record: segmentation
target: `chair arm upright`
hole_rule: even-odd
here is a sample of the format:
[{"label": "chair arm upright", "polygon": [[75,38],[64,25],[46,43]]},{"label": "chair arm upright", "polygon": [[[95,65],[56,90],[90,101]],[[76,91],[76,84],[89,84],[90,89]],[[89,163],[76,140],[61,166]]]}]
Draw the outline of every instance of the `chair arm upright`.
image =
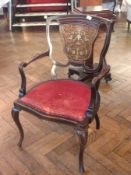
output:
[{"label": "chair arm upright", "polygon": [[91,99],[90,104],[86,112],[86,117],[84,122],[86,126],[87,122],[88,124],[91,123],[92,120],[96,117],[97,113],[98,109],[99,111],[100,101],[100,96],[98,90],[100,82],[100,81],[104,76],[105,78],[106,73],[107,75],[110,70],[110,66],[109,65],[105,65],[107,66],[104,66],[100,73],[95,77],[92,79],[91,86]]},{"label": "chair arm upright", "polygon": [[97,91],[99,87],[100,80],[108,74],[110,70],[110,66],[105,64],[105,67],[104,65],[100,73],[92,79],[91,86],[92,88],[96,88]]},{"label": "chair arm upright", "polygon": [[19,66],[19,71],[21,78],[21,85],[19,91],[19,97],[23,97],[26,93],[26,76],[24,70],[25,66],[26,67],[33,62],[39,59],[44,57],[49,56],[49,49],[48,51],[40,53],[34,56],[30,61],[26,62],[22,62]]}]

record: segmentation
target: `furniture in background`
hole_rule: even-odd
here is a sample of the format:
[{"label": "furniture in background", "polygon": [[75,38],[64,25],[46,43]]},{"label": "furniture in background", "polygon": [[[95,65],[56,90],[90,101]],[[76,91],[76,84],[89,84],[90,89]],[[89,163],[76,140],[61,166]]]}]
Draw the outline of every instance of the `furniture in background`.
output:
[{"label": "furniture in background", "polygon": [[116,1],[118,0],[80,0],[80,3],[78,3],[80,7],[93,6],[100,6],[98,5],[103,6],[103,8],[107,9],[114,12],[115,8],[117,2]]},{"label": "furniture in background", "polygon": [[102,0],[102,4],[103,8],[107,9],[113,12],[113,14],[116,6],[116,0]]},{"label": "furniture in background", "polygon": [[92,6],[100,6],[98,5],[103,6],[103,8],[107,9],[114,12],[114,11],[116,4],[116,0],[80,0],[80,5],[81,7]]},{"label": "furniture in background", "polygon": [[0,0],[0,8],[3,8],[6,4],[8,7],[8,15],[9,27],[10,32],[12,29],[12,11],[11,7],[12,9],[11,0]]},{"label": "furniture in background", "polygon": [[1,6],[0,11],[0,16],[3,15],[3,8]]},{"label": "furniture in background", "polygon": [[102,4],[102,0],[80,0],[80,6],[90,6],[101,5]]},{"label": "furniture in background", "polygon": [[104,18],[110,19],[114,21],[115,21],[116,17],[114,14],[115,13],[107,8],[105,8],[105,5],[101,4],[103,5],[93,6],[89,6],[81,7],[77,7],[73,9],[73,13],[86,14],[93,14],[97,16],[100,16]]},{"label": "furniture in background", "polygon": [[[56,122],[65,123],[71,125],[75,128],[76,133],[79,137],[80,144],[79,157],[79,170],[81,175],[84,173],[83,156],[84,150],[87,142],[88,134],[88,128],[90,123],[95,119],[96,123],[96,128],[99,129],[100,125],[98,114],[100,103],[100,96],[98,91],[99,87],[100,80],[109,72],[110,68],[103,60],[104,56],[100,58],[101,60],[96,68],[90,67],[87,66],[87,60],[91,58],[93,51],[93,47],[100,30],[99,30],[101,25],[105,25],[108,28],[105,41],[101,54],[103,56],[108,48],[110,39],[110,21],[99,17],[83,15],[66,15],[62,16],[49,17],[47,20],[47,24],[46,28],[47,38],[49,49],[45,52],[40,53],[36,56],[32,58],[29,62],[24,62],[19,65],[19,70],[21,77],[21,86],[19,92],[19,98],[14,102],[14,106],[12,109],[12,116],[19,130],[20,134],[20,138],[18,144],[21,148],[24,137],[24,132],[21,124],[19,120],[19,112],[23,110],[32,114],[38,117],[38,118]],[[27,69],[30,64],[42,58],[45,59],[49,58],[52,62],[52,68],[51,70],[52,80],[42,82],[36,85],[28,91],[26,89],[26,77],[24,71],[25,67]],[[97,72],[96,76],[94,76],[89,85],[79,81],[68,79],[57,79],[56,74],[56,68],[59,67],[63,68],[73,64],[84,65],[85,62],[86,64],[83,68],[91,73]],[[62,63],[63,57],[62,56],[63,52],[63,49],[55,52],[56,43],[53,44],[51,36],[52,30],[51,31],[52,21],[56,20],[59,24],[60,37],[64,38],[62,39],[64,46],[64,51],[67,58],[68,58],[66,63]],[[57,57],[62,57],[61,62],[58,62],[59,58]],[[57,38],[57,45],[59,40]],[[59,43],[61,47],[63,45]]]},{"label": "furniture in background", "polygon": [[117,4],[121,5],[120,6],[120,10],[122,5],[123,1],[123,0],[117,0]]},{"label": "furniture in background", "polygon": [[[13,20],[13,28],[24,27],[42,26],[46,26],[46,20],[48,16],[61,15],[65,15],[69,13],[72,8],[73,4],[73,0],[17,0],[16,7],[15,10]],[[52,22],[52,25],[56,25],[56,23]],[[16,0],[12,0],[15,1],[16,1]]]},{"label": "furniture in background", "polygon": [[128,25],[128,29],[127,27],[129,33],[131,21],[131,1],[129,0],[123,0],[121,10],[122,12],[126,13],[126,17]]},{"label": "furniture in background", "polygon": [[128,32],[130,30],[131,18],[131,1],[130,0],[126,0],[127,12],[127,16],[128,28]]}]

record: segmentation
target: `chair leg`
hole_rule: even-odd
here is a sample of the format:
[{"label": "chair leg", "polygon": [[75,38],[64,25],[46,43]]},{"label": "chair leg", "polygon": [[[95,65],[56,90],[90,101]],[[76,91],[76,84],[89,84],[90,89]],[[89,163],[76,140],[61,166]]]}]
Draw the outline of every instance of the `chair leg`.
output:
[{"label": "chair leg", "polygon": [[70,77],[75,74],[79,75],[79,74],[76,70],[70,69],[68,71],[68,78],[72,78]]},{"label": "chair leg", "polygon": [[96,114],[95,117],[96,125],[96,129],[100,129],[100,122],[98,114]]},{"label": "chair leg", "polygon": [[111,73],[109,73],[104,77],[106,82],[107,83],[109,83],[107,82],[112,80]]},{"label": "chair leg", "polygon": [[76,131],[77,134],[79,138],[80,142],[80,146],[79,159],[79,167],[80,175],[84,175],[82,174],[86,171],[84,169],[83,156],[85,147],[87,142],[88,134],[88,129],[81,128],[77,128]]},{"label": "chair leg", "polygon": [[18,109],[15,107],[13,107],[12,110],[12,117],[15,123],[18,128],[20,134],[20,138],[18,144],[19,147],[22,147],[22,143],[24,138],[24,132],[21,124],[19,120],[19,109]]},{"label": "chair leg", "polygon": [[128,24],[128,33],[130,29],[130,22],[128,21],[127,20]]}]

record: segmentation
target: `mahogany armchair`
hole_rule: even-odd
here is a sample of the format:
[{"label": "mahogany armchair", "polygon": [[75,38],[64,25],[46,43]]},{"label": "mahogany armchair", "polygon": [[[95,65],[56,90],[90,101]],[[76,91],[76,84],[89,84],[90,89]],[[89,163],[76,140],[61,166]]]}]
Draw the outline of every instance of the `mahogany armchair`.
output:
[{"label": "mahogany armchair", "polygon": [[[12,117],[18,128],[20,135],[18,146],[21,148],[24,137],[24,131],[19,119],[19,114],[21,110],[23,110],[32,114],[33,114],[39,118],[55,122],[63,122],[73,126],[79,138],[80,143],[79,160],[79,170],[81,175],[83,175],[84,171],[83,156],[84,150],[87,142],[88,134],[88,128],[90,123],[95,119],[96,123],[96,129],[99,129],[100,125],[98,114],[100,103],[100,96],[98,91],[99,87],[100,80],[109,72],[110,66],[106,65],[105,61],[101,61],[99,65],[96,69],[97,73],[93,78],[90,84],[86,84],[80,81],[68,79],[57,79],[55,72],[56,67],[62,67],[62,71],[66,66],[68,66],[78,59],[77,64],[84,63],[83,58],[90,57],[92,54],[92,52],[88,52],[86,48],[93,47],[94,42],[98,34],[98,26],[103,23],[103,19],[98,17],[82,15],[66,15],[68,16],[51,17],[47,19],[47,38],[49,49],[48,51],[39,54],[32,59],[28,62],[24,62],[19,65],[19,70],[21,77],[21,86],[19,92],[19,97],[14,103],[12,110]],[[24,70],[27,67],[33,62],[46,57],[50,57],[52,64],[51,74],[53,79],[48,81],[41,82],[28,91],[26,91],[26,78]],[[53,19],[59,23],[59,31],[64,42],[64,51],[68,59],[67,63],[62,63],[57,61],[53,56],[53,52],[54,52],[50,36],[50,26]],[[89,72],[95,71],[94,68],[89,67]],[[104,20],[108,25],[109,21]],[[107,45],[103,51],[107,49]],[[87,38],[90,37],[90,40]],[[85,68],[88,70],[88,67]]]}]

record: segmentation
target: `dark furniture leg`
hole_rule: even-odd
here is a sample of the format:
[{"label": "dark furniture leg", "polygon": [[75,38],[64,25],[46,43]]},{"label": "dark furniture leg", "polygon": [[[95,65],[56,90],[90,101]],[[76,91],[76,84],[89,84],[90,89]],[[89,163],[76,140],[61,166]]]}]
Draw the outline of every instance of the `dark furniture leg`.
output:
[{"label": "dark furniture leg", "polygon": [[111,73],[109,73],[104,77],[106,82],[107,83],[109,83],[107,82],[112,80]]},{"label": "dark furniture leg", "polygon": [[82,174],[86,171],[84,169],[83,156],[85,147],[87,142],[88,134],[88,129],[86,128],[87,129],[81,128],[77,128],[76,131],[77,135],[79,136],[80,144],[79,160],[79,167],[80,175],[84,175]]},{"label": "dark furniture leg", "polygon": [[96,114],[95,117],[96,125],[96,129],[100,129],[100,122],[98,114]]},{"label": "dark furniture leg", "polygon": [[127,20],[128,24],[128,33],[130,29],[130,24],[131,22]]},{"label": "dark furniture leg", "polygon": [[19,109],[18,109],[15,107],[13,107],[12,112],[12,116],[15,123],[18,128],[20,134],[20,138],[18,144],[19,148],[20,146],[21,148],[22,144],[24,137],[24,132],[21,124],[19,120]]},{"label": "dark furniture leg", "polygon": [[79,72],[72,69],[69,69],[68,72],[68,78],[72,78],[70,77],[75,74],[79,76]]}]

